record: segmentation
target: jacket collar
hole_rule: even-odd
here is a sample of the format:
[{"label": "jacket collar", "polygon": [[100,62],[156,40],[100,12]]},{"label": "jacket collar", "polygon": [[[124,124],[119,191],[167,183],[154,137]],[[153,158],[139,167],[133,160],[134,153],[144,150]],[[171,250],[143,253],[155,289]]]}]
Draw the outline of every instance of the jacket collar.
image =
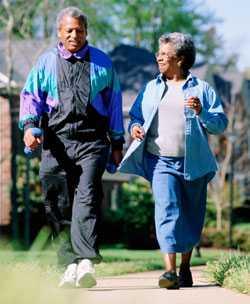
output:
[{"label": "jacket collar", "polygon": [[[196,76],[194,76],[190,71],[185,82],[183,86],[183,88],[190,87],[196,85],[198,83],[197,80]],[[166,82],[167,84],[165,76],[161,73],[156,77],[156,83],[159,84],[162,82]]]},{"label": "jacket collar", "polygon": [[73,57],[74,57],[79,60],[83,60],[89,48],[87,40],[86,42],[82,48],[76,52],[74,53],[72,53],[65,49],[65,48],[62,42],[58,42],[57,47],[58,50],[60,55],[65,59],[67,60]]}]

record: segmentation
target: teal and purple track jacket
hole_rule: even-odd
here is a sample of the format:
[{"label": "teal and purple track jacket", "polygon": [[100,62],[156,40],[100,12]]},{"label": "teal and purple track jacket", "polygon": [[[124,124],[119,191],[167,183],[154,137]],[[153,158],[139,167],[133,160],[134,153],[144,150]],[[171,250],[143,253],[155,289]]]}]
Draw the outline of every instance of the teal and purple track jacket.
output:
[{"label": "teal and purple track jacket", "polygon": [[67,59],[72,56],[83,60],[88,50],[90,58],[90,92],[89,103],[98,113],[108,119],[108,131],[111,141],[123,141],[124,128],[123,128],[122,105],[122,97],[118,78],[111,61],[107,55],[98,49],[90,46],[86,43],[84,47],[74,54],[67,52],[60,42],[56,47],[49,50],[39,57],[38,61],[29,74],[25,85],[20,96],[20,117],[19,126],[22,130],[28,127],[37,126],[43,113],[50,113],[57,108],[60,102],[58,90],[58,85],[56,59],[58,52],[63,58]]}]

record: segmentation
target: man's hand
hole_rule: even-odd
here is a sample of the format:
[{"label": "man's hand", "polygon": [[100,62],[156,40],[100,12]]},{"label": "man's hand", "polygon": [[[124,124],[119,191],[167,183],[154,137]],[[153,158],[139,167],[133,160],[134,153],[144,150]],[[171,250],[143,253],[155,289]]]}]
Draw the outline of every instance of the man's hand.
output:
[{"label": "man's hand", "polygon": [[137,125],[136,125],[132,128],[131,135],[133,139],[135,139],[140,140],[140,141],[144,139],[145,134],[144,130],[141,126]]},{"label": "man's hand", "polygon": [[33,150],[34,150],[42,143],[43,139],[42,137],[37,137],[33,136],[32,132],[32,128],[28,128],[25,132],[23,140],[24,140],[25,146]]},{"label": "man's hand", "polygon": [[111,154],[111,158],[114,164],[118,167],[118,166],[120,163],[122,159],[123,155],[122,156],[122,151],[120,150],[112,150]]}]

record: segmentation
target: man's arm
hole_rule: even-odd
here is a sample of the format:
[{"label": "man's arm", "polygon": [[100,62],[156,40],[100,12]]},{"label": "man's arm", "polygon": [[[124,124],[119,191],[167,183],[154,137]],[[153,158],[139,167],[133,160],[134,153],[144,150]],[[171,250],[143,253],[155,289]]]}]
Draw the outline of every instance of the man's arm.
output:
[{"label": "man's arm", "polygon": [[123,121],[122,102],[122,98],[119,81],[116,73],[112,67],[112,75],[109,90],[109,136],[111,141],[112,153],[111,157],[113,161],[117,166],[121,162],[122,156],[122,151],[124,142],[124,130]]},{"label": "man's arm", "polygon": [[41,78],[39,75],[39,71],[36,65],[31,71],[28,76],[27,80],[23,89],[20,95],[20,106],[19,121],[19,125],[20,129],[24,131],[24,142],[27,147],[34,149],[41,143],[42,139],[33,136],[31,129],[35,127],[38,127],[40,118],[43,112],[46,98],[46,93],[42,91]]}]

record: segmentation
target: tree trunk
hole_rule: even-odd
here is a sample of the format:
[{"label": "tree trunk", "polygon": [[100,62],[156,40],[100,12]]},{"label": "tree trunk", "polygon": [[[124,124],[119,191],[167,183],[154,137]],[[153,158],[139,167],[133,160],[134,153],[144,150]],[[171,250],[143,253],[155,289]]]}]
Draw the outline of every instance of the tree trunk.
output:
[{"label": "tree trunk", "polygon": [[216,229],[217,231],[221,231],[222,229],[222,207],[221,202],[217,202],[216,205]]}]

